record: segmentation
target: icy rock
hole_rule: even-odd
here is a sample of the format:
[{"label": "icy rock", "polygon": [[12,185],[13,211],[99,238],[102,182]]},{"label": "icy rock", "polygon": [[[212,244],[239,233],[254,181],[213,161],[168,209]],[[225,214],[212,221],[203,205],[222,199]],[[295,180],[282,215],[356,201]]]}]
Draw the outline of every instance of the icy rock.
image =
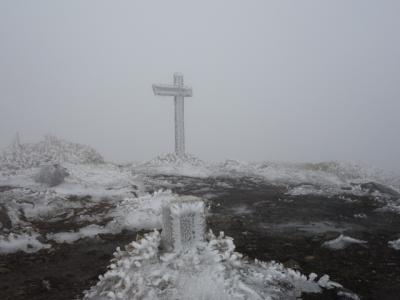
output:
[{"label": "icy rock", "polygon": [[55,164],[51,165],[43,166],[38,173],[34,177],[35,182],[46,184],[51,187],[56,186],[64,182],[65,177],[69,176],[69,174],[65,168],[57,164]]},{"label": "icy rock", "polygon": [[191,196],[182,196],[163,207],[162,212],[162,244],[167,249],[177,251],[188,248],[195,244],[204,240],[205,228],[205,205],[202,199]]}]

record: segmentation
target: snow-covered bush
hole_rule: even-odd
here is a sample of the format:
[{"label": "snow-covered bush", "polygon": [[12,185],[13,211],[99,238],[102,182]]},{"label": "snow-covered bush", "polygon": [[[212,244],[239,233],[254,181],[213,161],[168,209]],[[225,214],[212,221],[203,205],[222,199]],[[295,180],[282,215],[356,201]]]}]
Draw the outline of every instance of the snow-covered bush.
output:
[{"label": "snow-covered bush", "polygon": [[117,248],[108,271],[99,277],[99,281],[96,286],[85,292],[84,300],[104,299],[123,300],[144,299],[191,299],[195,300],[216,299],[298,299],[302,292],[320,292],[322,288],[337,288],[342,286],[329,280],[329,276],[325,275],[316,281],[317,275],[312,273],[307,277],[297,271],[285,268],[281,264],[273,262],[267,263],[259,261],[249,262],[236,252],[233,240],[221,234],[218,238],[210,232],[207,236],[207,240],[192,248],[188,248],[178,252],[167,253],[159,251],[161,238],[159,232],[155,232],[145,235],[143,239],[137,242],[133,242],[126,246],[124,251]]},{"label": "snow-covered bush", "polygon": [[81,164],[90,163],[103,163],[104,161],[101,155],[92,148],[88,146],[65,141],[52,136],[46,136],[44,140],[37,143],[30,144],[28,143],[21,143],[18,139],[0,155],[0,168],[15,170],[42,166],[46,164],[65,163]]},{"label": "snow-covered bush", "polygon": [[65,177],[69,176],[69,174],[65,168],[57,164],[53,164],[53,165],[42,166],[38,173],[33,177],[36,182],[46,184],[51,187],[56,186],[64,182]]}]

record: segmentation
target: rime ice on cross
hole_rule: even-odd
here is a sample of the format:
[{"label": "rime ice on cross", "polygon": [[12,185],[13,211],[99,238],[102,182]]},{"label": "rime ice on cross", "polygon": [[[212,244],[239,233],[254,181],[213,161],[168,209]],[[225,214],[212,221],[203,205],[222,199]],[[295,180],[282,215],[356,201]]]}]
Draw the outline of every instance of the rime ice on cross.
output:
[{"label": "rime ice on cross", "polygon": [[175,151],[176,155],[180,157],[184,156],[185,150],[184,122],[184,97],[192,97],[192,88],[183,85],[183,74],[179,73],[174,73],[174,84],[172,85],[153,84],[153,90],[155,95],[168,96],[174,96],[175,112]]}]

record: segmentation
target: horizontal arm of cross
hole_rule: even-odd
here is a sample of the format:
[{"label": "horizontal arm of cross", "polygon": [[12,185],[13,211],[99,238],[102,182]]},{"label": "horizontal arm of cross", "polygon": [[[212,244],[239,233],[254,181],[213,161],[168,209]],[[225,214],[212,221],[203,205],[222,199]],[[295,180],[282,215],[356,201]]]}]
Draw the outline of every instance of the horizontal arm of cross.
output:
[{"label": "horizontal arm of cross", "polygon": [[155,95],[168,96],[176,96],[191,97],[192,95],[192,88],[185,86],[180,87],[173,85],[153,84],[153,90]]}]

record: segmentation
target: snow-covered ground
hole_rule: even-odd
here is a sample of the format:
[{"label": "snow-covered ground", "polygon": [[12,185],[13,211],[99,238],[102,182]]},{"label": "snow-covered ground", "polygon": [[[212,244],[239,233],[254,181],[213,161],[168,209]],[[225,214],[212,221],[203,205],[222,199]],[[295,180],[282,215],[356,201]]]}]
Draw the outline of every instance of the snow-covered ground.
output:
[{"label": "snow-covered ground", "polygon": [[[147,193],[146,186],[157,180],[158,174],[204,178],[230,177],[234,178],[245,177],[285,188],[288,196],[310,195],[339,196],[352,201],[351,196],[372,196],[378,202],[382,204],[380,210],[400,213],[400,177],[386,175],[382,172],[343,162],[328,162],[316,164],[276,163],[271,162],[257,163],[248,163],[231,160],[219,163],[207,163],[189,155],[179,158],[171,154],[159,157],[149,162],[120,165],[105,162],[97,152],[89,147],[70,143],[49,137],[37,144],[21,144],[18,140],[4,152],[0,159],[0,255],[18,251],[33,252],[51,248],[56,243],[73,243],[83,238],[92,238],[102,234],[116,234],[124,230],[161,229],[161,207],[178,196],[168,190]],[[86,295],[88,299],[125,299],[134,295],[142,295],[142,299],[208,299],[210,294],[218,295],[219,299],[251,299],[278,298],[283,295],[288,299],[294,298],[304,291],[319,291],[321,287],[335,286],[325,276],[317,280],[314,274],[307,277],[276,263],[248,262],[235,253],[233,243],[229,238],[209,236],[208,241],[189,253],[173,256],[156,252],[159,241],[158,233],[149,234],[143,241],[128,245],[126,251],[116,251],[115,262],[110,269]],[[69,173],[64,182],[54,187],[39,183],[34,180],[41,166],[49,164],[60,164]],[[332,249],[343,249],[352,243],[364,244],[365,242],[341,235],[337,239],[327,242],[323,245]],[[400,249],[399,240],[387,242],[393,249]],[[245,214],[247,207],[238,207],[238,214]],[[171,187],[184,183],[175,181]],[[193,292],[197,297],[189,297]]]},{"label": "snow-covered ground", "polygon": [[[165,201],[169,201],[175,197],[172,193],[167,191],[149,194],[145,190],[145,183],[152,180],[151,176],[161,174],[196,177],[249,177],[287,187],[287,195],[306,195],[310,194],[337,195],[374,195],[375,199],[384,203],[381,209],[400,212],[400,178],[388,176],[381,172],[347,163],[333,162],[314,164],[274,163],[270,162],[258,163],[248,163],[230,160],[220,163],[207,163],[189,155],[183,158],[170,154],[158,157],[148,162],[123,165],[105,163],[100,154],[88,146],[71,143],[52,137],[46,137],[44,141],[34,144],[23,144],[17,139],[0,157],[0,185],[3,190],[0,194],[0,231],[3,246],[7,241],[16,240],[16,236],[25,237],[30,234],[31,241],[42,234],[38,228],[37,223],[46,223],[69,222],[76,225],[67,232],[44,232],[44,238],[58,242],[73,242],[83,237],[92,237],[99,233],[117,233],[124,229],[149,229],[160,228],[160,206]],[[54,163],[62,165],[70,174],[61,185],[51,187],[35,182],[34,178],[42,166]]]},{"label": "snow-covered ground", "polygon": [[167,154],[158,157],[148,162],[142,163],[137,163],[132,165],[133,172],[140,174],[160,174],[195,177],[215,177],[220,176],[224,177],[243,176],[256,177],[261,178],[270,183],[281,185],[288,185],[290,188],[290,193],[297,194],[323,193],[326,194],[339,194],[348,189],[353,193],[361,193],[359,185],[365,183],[372,182],[383,185],[392,193],[396,194],[400,197],[400,176],[385,173],[381,170],[361,166],[347,162],[298,163],[255,162],[251,163],[234,160],[228,160],[218,163],[207,163],[189,155],[182,159],[171,154]]}]

